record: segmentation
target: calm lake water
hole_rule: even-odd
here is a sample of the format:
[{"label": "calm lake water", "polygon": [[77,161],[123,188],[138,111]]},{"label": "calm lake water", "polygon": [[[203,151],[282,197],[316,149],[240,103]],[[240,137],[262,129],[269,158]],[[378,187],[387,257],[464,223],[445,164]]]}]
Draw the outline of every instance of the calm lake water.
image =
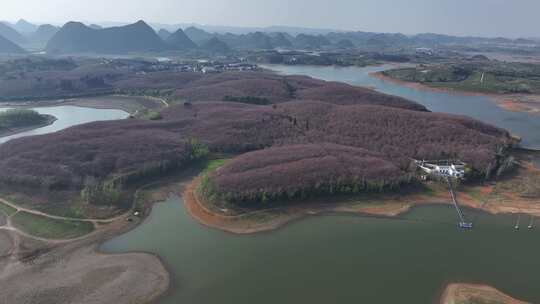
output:
[{"label": "calm lake water", "polygon": [[[136,229],[103,245],[103,249],[108,252],[143,251],[160,253],[174,278],[171,292],[160,303],[168,304],[185,303],[224,303],[228,304],[247,303],[375,303],[379,304],[414,303],[435,303],[447,282],[482,282],[498,287],[504,291],[535,303],[540,303],[540,296],[538,270],[540,266],[540,233],[536,230],[513,230],[517,216],[490,216],[480,212],[466,211],[467,215],[474,220],[477,228],[471,231],[459,231],[456,226],[456,215],[451,206],[435,206],[418,208],[398,219],[382,219],[345,215],[332,215],[308,218],[288,225],[274,232],[243,236],[235,235],[204,227],[193,220],[186,212],[180,198],[173,197],[164,203],[155,206],[150,217]],[[522,216],[522,221],[529,223],[529,219]]]},{"label": "calm lake water", "polygon": [[[115,120],[127,118],[129,114],[125,111],[108,109],[98,109],[73,106],[56,106],[52,107],[41,107],[32,109],[40,113],[54,116],[58,119],[54,123],[48,126],[28,131],[5,137],[0,137],[0,144],[12,139],[28,136],[45,134],[59,131],[72,126],[97,121]],[[9,108],[0,108],[0,112],[7,110]]]},{"label": "calm lake water", "polygon": [[[418,208],[396,220],[343,215],[312,217],[293,223],[273,232],[244,236],[229,234],[200,225],[186,213],[181,198],[171,197],[167,202],[156,205],[148,219],[134,230],[103,244],[102,249],[108,252],[145,251],[160,254],[174,278],[170,293],[160,302],[166,304],[187,303],[191,304],[286,303],[373,303],[381,304],[412,303],[433,303],[437,301],[444,286],[449,282],[479,282],[491,285],[516,297],[540,304],[540,278],[537,274],[540,267],[540,231],[525,229],[531,219],[521,216],[523,228],[519,232],[513,229],[518,216],[492,216],[479,212],[467,210],[467,215],[476,223],[473,231],[461,231],[456,228],[456,215],[451,206],[435,206]],[[369,73],[381,70],[386,67],[352,68],[271,66],[285,74],[302,74],[324,79],[372,87],[382,92],[401,96],[424,104],[432,111],[465,114],[510,130],[523,137],[523,145],[540,148],[540,117],[502,110],[485,97],[456,95],[415,90],[368,77]],[[61,106],[35,109],[39,112],[56,116],[58,120],[53,125],[8,137],[0,138],[0,143],[16,137],[50,133],[72,126],[93,121],[125,118],[128,114],[122,111]],[[0,252],[4,249],[0,238]]]},{"label": "calm lake water", "polygon": [[[273,232],[243,236],[230,234],[202,226],[186,213],[181,198],[173,197],[166,202],[155,206],[149,218],[134,230],[105,243],[101,248],[107,252],[146,251],[160,254],[174,278],[170,292],[160,303],[168,304],[185,303],[196,304],[231,303],[375,303],[379,304],[414,303],[436,303],[447,282],[480,282],[494,286],[514,296],[540,304],[540,278],[537,274],[540,267],[540,231],[525,229],[531,219],[522,215],[523,228],[519,232],[513,229],[517,215],[492,216],[479,212],[467,210],[467,215],[476,225],[473,231],[460,231],[456,226],[456,215],[451,206],[435,206],[418,208],[398,219],[385,219],[343,215],[332,215],[308,218],[291,224]],[[351,68],[271,66],[276,70],[289,74],[303,74],[319,78],[373,87],[382,92],[398,95],[420,102],[433,111],[466,114],[508,129],[524,137],[524,144],[531,147],[540,147],[540,117],[501,110],[484,97],[451,95],[443,93],[423,92],[370,78],[367,74],[384,68]]]}]

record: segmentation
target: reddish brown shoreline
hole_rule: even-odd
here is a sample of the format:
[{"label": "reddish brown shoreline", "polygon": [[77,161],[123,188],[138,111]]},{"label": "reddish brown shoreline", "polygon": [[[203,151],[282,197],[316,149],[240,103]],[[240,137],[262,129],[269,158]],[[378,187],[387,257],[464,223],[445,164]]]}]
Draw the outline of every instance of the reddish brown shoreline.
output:
[{"label": "reddish brown shoreline", "polygon": [[[232,233],[247,234],[275,230],[293,221],[309,216],[331,213],[349,213],[373,216],[394,217],[404,213],[417,206],[443,204],[451,204],[447,190],[437,192],[433,195],[415,194],[400,195],[396,194],[382,195],[378,198],[359,203],[349,203],[343,202],[330,205],[326,204],[306,203],[301,205],[263,210],[237,215],[229,215],[214,211],[205,206],[205,202],[197,195],[196,190],[200,182],[200,178],[195,178],[184,190],[183,195],[184,203],[189,214],[203,225]],[[484,200],[476,199],[464,192],[459,192],[460,204],[470,208],[480,210],[492,214],[517,213],[524,213],[540,217],[540,204],[533,204],[534,200],[521,198],[512,193],[496,194],[507,200],[490,203]],[[474,189],[487,197],[493,192],[493,186],[478,186]],[[531,165],[526,165],[523,170],[536,173],[540,171]],[[257,215],[257,219],[253,219],[253,215]]]}]

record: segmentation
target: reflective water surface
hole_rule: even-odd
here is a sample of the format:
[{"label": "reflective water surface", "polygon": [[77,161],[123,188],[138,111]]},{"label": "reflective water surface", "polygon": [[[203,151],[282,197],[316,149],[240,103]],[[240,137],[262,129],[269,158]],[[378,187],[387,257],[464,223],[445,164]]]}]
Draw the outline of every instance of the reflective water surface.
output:
[{"label": "reflective water surface", "polygon": [[[451,206],[436,206],[417,208],[398,219],[386,219],[345,215],[333,215],[314,217],[298,221],[273,232],[243,236],[230,234],[205,227],[194,221],[185,211],[181,198],[171,197],[166,203],[156,205],[150,217],[136,229],[104,244],[102,249],[108,252],[143,251],[159,253],[173,276],[171,291],[160,301],[165,304],[182,303],[370,303],[384,304],[407,303],[437,303],[444,286],[450,282],[486,283],[514,296],[535,303],[540,303],[540,278],[537,274],[540,267],[540,235],[538,230],[513,230],[517,217],[513,215],[493,216],[470,210],[465,211],[476,225],[473,231],[460,231],[456,226],[456,215]],[[527,114],[510,112],[500,109],[486,97],[458,95],[421,91],[371,78],[369,74],[389,67],[354,68],[270,66],[282,73],[307,75],[322,79],[372,87],[382,92],[397,95],[420,102],[433,111],[463,114],[506,128],[523,137],[523,144],[529,147],[540,147],[540,117]]]},{"label": "reflective water surface", "polygon": [[[54,123],[48,126],[12,135],[13,136],[0,137],[0,144],[12,139],[28,136],[47,134],[62,130],[69,127],[90,122],[123,119],[130,115],[126,112],[121,110],[105,109],[99,109],[71,106],[55,106],[53,107],[41,107],[32,109],[40,113],[54,116],[58,119]],[[7,108],[0,108],[0,112],[7,110]]]}]

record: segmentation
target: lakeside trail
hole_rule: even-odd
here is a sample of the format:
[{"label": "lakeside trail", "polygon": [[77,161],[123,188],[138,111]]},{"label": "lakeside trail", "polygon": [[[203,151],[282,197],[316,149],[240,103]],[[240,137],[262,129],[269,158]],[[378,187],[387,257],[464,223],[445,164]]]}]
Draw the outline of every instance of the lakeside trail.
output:
[{"label": "lakeside trail", "polygon": [[108,225],[98,233],[94,233],[82,239],[64,244],[55,244],[48,241],[44,242],[28,239],[20,235],[12,234],[14,248],[8,257],[0,258],[0,303],[41,303],[45,304],[68,303],[116,303],[120,304],[147,303],[154,301],[168,289],[170,281],[170,277],[161,260],[156,255],[145,253],[106,254],[99,252],[99,246],[103,242],[136,227],[136,223],[129,223],[125,221],[117,221]]},{"label": "lakeside trail", "polygon": [[[43,299],[40,303],[50,304],[55,303],[148,303],[157,299],[169,289],[170,276],[164,265],[157,255],[142,253],[108,254],[99,253],[99,246],[105,241],[136,227],[142,220],[131,223],[124,219],[118,218],[108,224],[100,225],[96,231],[82,238],[65,242],[56,242],[28,237],[9,230],[3,231],[10,234],[13,240],[13,249],[8,258],[0,258],[0,300],[6,299],[6,303],[31,303],[37,299]],[[202,224],[234,233],[253,233],[277,229],[294,220],[298,220],[304,217],[334,212],[344,212],[386,217],[397,216],[416,205],[431,204],[435,201],[450,205],[448,194],[444,191],[431,196],[409,195],[404,198],[400,195],[387,196],[385,200],[369,200],[363,203],[320,204],[265,210],[242,215],[230,215],[218,213],[207,207],[197,198],[195,190],[201,179],[190,176],[181,180],[175,179],[170,182],[153,183],[158,187],[151,189],[150,197],[144,196],[150,207],[152,202],[163,201],[171,193],[183,193],[184,203],[189,214]],[[491,204],[472,199],[466,194],[460,193],[462,204],[487,208]],[[526,211],[540,215],[540,206],[535,210]],[[487,194],[490,189],[486,186],[483,191]],[[511,304],[522,304],[519,302],[507,302]],[[498,202],[495,207],[501,207]]]},{"label": "lakeside trail", "polygon": [[[170,283],[170,275],[161,259],[155,254],[139,252],[133,252],[118,254],[107,254],[99,251],[100,246],[106,241],[137,227],[145,218],[131,217],[132,221],[126,221],[131,214],[132,210],[110,219],[75,219],[51,215],[18,206],[4,200],[0,201],[16,210],[10,216],[6,216],[6,223],[0,227],[0,232],[7,233],[11,239],[11,249],[0,258],[0,303],[41,303],[46,304],[69,303],[115,303],[120,304],[151,303],[157,300],[168,290]],[[13,227],[10,218],[19,212],[25,212],[53,219],[87,221],[95,224],[95,230],[89,234],[73,239],[52,240],[33,236]],[[150,183],[139,188],[137,192],[152,186],[157,183]]]},{"label": "lakeside trail", "polygon": [[[106,254],[99,252],[99,246],[105,241],[136,227],[141,221],[130,223],[126,220],[131,211],[111,219],[81,219],[57,216],[30,209],[19,207],[0,198],[1,202],[14,208],[19,212],[26,212],[52,219],[89,222],[96,227],[95,231],[83,237],[67,240],[51,240],[30,236],[16,229],[11,229],[11,223],[7,223],[2,231],[12,236],[13,243],[9,258],[0,260],[0,303],[67,303],[147,303],[155,300],[169,288],[170,277],[161,260],[155,255],[144,253]],[[279,208],[254,212],[248,214],[237,216],[216,213],[199,202],[194,191],[199,181],[194,178],[184,190],[184,201],[190,214],[203,224],[235,233],[253,233],[276,229],[294,220],[309,216],[332,212],[346,212],[379,216],[396,216],[407,211],[415,205],[433,203],[434,197],[442,202],[448,202],[448,193],[426,197],[410,195],[403,199],[392,196],[382,203],[371,204],[372,201],[361,204],[344,203],[333,206],[326,204],[315,204],[302,207]],[[470,204],[505,212],[503,208],[508,208],[522,212],[521,206],[513,205],[495,205],[484,202],[479,203],[470,197]],[[158,196],[162,198],[170,193],[180,191],[181,187],[175,183],[174,190],[165,187]],[[523,201],[523,208],[528,208],[527,203]],[[539,209],[533,213],[540,215]]]},{"label": "lakeside trail", "polygon": [[2,198],[0,198],[0,203],[4,204],[16,210],[16,213],[23,212],[52,219],[69,221],[88,222],[94,224],[94,225],[110,223],[126,217],[130,213],[132,209],[118,216],[106,219],[79,218],[59,216],[49,214],[39,211],[32,209],[21,207],[17,205]]},{"label": "lakeside trail", "polygon": [[[196,177],[185,187],[182,197],[188,213],[199,222],[206,226],[237,234],[247,234],[273,230],[277,229],[295,220],[310,216],[332,213],[349,213],[368,216],[395,217],[404,213],[417,206],[441,204],[451,205],[452,203],[449,192],[444,186],[429,194],[416,193],[410,194],[383,194],[367,199],[348,201],[325,203],[318,201],[307,202],[289,207],[281,207],[247,212],[235,215],[228,214],[215,208],[211,208],[204,200],[198,196],[196,191],[202,178]],[[465,191],[457,191],[458,199],[461,206],[480,210],[492,214],[508,214],[517,213],[540,217],[540,200],[535,198],[525,198],[513,192],[512,185],[506,186],[501,190],[495,184],[473,186]],[[526,163],[519,169],[520,174],[527,175],[540,176],[540,170],[530,163]],[[510,187],[509,191],[504,188]]]},{"label": "lakeside trail", "polygon": [[[0,256],[0,303],[40,303],[44,304],[73,303],[89,304],[102,303],[130,304],[137,303],[154,303],[166,293],[170,286],[171,277],[160,257],[152,253],[134,252],[116,254],[102,253],[99,249],[104,242],[134,229],[145,220],[153,204],[164,201],[170,193],[180,193],[185,180],[190,180],[197,174],[189,170],[178,179],[175,179],[174,187],[158,187],[159,191],[144,197],[144,204],[148,207],[141,218],[130,216],[141,191],[157,186],[171,184],[165,180],[142,185],[135,193],[132,208],[122,215],[109,219],[86,219],[96,225],[95,231],[76,239],[54,240],[32,236],[13,227],[8,216],[6,215],[7,222],[0,228],[0,233],[7,234],[11,241],[11,249]],[[54,219],[72,219],[47,214],[15,205],[7,202],[9,206],[16,209],[10,216],[22,211]]]},{"label": "lakeside trail", "polygon": [[521,112],[540,115],[540,95],[514,94],[502,94],[486,93],[457,90],[450,88],[438,88],[419,83],[405,81],[393,78],[383,74],[382,72],[373,72],[368,75],[383,81],[403,86],[417,90],[443,93],[456,95],[475,96],[482,96],[487,97],[499,107],[512,112]]}]

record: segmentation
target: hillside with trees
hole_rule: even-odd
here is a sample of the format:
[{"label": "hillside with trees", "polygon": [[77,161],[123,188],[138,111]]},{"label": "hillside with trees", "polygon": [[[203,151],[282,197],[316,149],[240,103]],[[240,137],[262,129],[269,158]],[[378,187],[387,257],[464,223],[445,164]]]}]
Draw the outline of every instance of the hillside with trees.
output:
[{"label": "hillside with trees", "polygon": [[4,133],[17,128],[22,128],[27,127],[34,126],[46,123],[48,121],[48,117],[37,112],[32,110],[20,109],[11,109],[4,111],[0,112],[0,134]]},{"label": "hillside with trees", "polygon": [[[505,161],[506,151],[514,142],[508,132],[470,118],[430,112],[417,103],[362,88],[300,76],[284,76],[262,72],[231,72],[207,75],[191,73],[150,73],[151,77],[112,77],[112,86],[116,91],[159,90],[174,92],[168,97],[185,102],[167,108],[160,113],[158,120],[129,119],[80,125],[52,134],[12,140],[0,146],[0,186],[0,191],[6,185],[23,193],[41,192],[45,197],[66,192],[90,200],[113,201],[118,200],[123,189],[142,179],[154,179],[170,171],[188,166],[208,152],[240,155],[223,169],[224,175],[211,175],[208,181],[214,195],[240,201],[256,199],[300,198],[311,192],[328,194],[393,189],[411,180],[410,158],[428,159],[455,158],[463,160],[470,166],[473,176],[486,179],[492,176]],[[249,180],[252,187],[241,191],[239,185]],[[262,192],[256,190],[262,183],[269,184]]]},{"label": "hillside with trees", "polygon": [[266,149],[244,154],[227,163],[222,167],[205,177],[201,186],[205,196],[214,202],[223,201],[246,205],[305,198],[335,194],[355,194],[372,191],[380,192],[398,188],[401,184],[410,182],[412,175],[408,175],[381,155],[364,149],[347,146],[325,143],[319,144],[306,144],[276,147]]}]

